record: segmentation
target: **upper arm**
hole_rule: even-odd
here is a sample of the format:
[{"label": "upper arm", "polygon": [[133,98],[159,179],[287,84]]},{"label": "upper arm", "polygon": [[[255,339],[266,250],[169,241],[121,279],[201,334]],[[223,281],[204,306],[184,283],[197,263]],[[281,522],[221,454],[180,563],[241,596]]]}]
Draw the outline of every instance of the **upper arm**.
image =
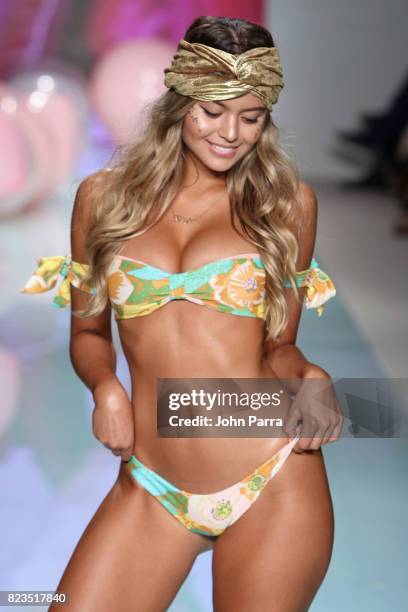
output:
[{"label": "upper arm", "polygon": [[[86,249],[86,239],[95,219],[95,207],[97,199],[97,192],[102,183],[105,171],[99,171],[85,178],[80,184],[77,190],[74,202],[71,219],[71,252],[72,260],[81,263],[88,264]],[[96,316],[80,318],[71,313],[71,337],[82,331],[90,331],[102,335],[108,339],[112,340],[111,323],[111,307],[109,302],[102,313]],[[91,295],[70,284],[72,310],[82,309],[88,305]]]},{"label": "upper arm", "polygon": [[[299,251],[296,268],[299,271],[304,270],[310,267],[315,245],[317,224],[318,203],[316,195],[314,191],[307,183],[301,182],[297,196],[297,204],[294,208],[296,217],[290,225],[291,229],[297,238],[299,247]],[[297,300],[293,288],[285,288],[288,312],[288,323],[285,329],[277,339],[265,343],[267,352],[278,346],[285,344],[295,344],[302,311],[303,302],[305,295],[306,287],[299,287],[298,289],[301,300]]]}]

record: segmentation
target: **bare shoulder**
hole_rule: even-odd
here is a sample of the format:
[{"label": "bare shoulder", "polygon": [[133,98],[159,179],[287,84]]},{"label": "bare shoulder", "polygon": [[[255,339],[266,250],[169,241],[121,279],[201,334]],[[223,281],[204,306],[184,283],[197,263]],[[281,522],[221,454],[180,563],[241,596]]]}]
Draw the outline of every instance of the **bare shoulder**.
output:
[{"label": "bare shoulder", "polygon": [[300,181],[298,191],[296,195],[296,199],[299,205],[300,211],[305,218],[313,219],[317,216],[318,204],[317,196],[314,190],[311,185],[303,181]]},{"label": "bare shoulder", "polygon": [[94,225],[97,218],[97,209],[101,194],[107,183],[107,179],[109,175],[109,170],[103,169],[90,174],[81,181],[77,189],[72,211],[71,224],[71,250],[73,258],[78,261],[87,262],[86,256],[85,242],[90,230]]},{"label": "bare shoulder", "polygon": [[293,230],[298,242],[299,247],[298,264],[298,269],[303,270],[309,267],[315,246],[317,227],[318,203],[316,194],[314,190],[308,183],[301,181],[299,184],[299,188],[296,194],[296,202],[294,207],[293,220]]},{"label": "bare shoulder", "polygon": [[77,196],[84,197],[89,196],[97,190],[102,189],[106,186],[108,180],[111,174],[111,169],[105,168],[96,171],[93,173],[85,177],[80,183],[77,190]]},{"label": "bare shoulder", "polygon": [[78,222],[83,227],[90,226],[95,219],[96,209],[98,198],[106,186],[110,175],[110,169],[101,169],[85,177],[78,186],[74,202],[73,211],[73,219]]},{"label": "bare shoulder", "polygon": [[287,221],[288,226],[297,237],[299,241],[302,241],[302,236],[306,232],[314,232],[317,225],[318,203],[316,194],[313,188],[307,183],[300,180],[297,193],[296,191],[294,202]]}]

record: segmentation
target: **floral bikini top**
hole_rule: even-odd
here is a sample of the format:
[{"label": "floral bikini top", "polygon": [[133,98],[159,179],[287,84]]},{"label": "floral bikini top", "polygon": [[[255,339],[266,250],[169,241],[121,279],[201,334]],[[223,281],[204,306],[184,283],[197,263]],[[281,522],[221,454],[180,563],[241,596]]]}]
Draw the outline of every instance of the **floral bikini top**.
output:
[{"label": "floral bikini top", "polygon": [[[185,300],[230,314],[265,319],[265,269],[260,255],[256,253],[246,253],[220,259],[191,270],[179,273],[171,273],[139,260],[116,255],[109,268],[107,278],[108,295],[116,320],[125,319],[147,315],[173,300]],[[90,265],[72,260],[71,255],[42,257],[37,260],[38,266],[24,287],[19,290],[23,293],[39,293],[53,289],[60,277],[62,280],[52,301],[53,306],[62,308],[70,304],[70,284],[89,293],[95,293],[95,287],[83,280]],[[306,308],[316,308],[319,316],[323,313],[323,304],[337,293],[329,276],[319,268],[317,261],[313,257],[310,268],[296,273],[296,283],[298,287],[307,287],[305,298]],[[284,286],[291,287],[290,282],[286,281]]]}]

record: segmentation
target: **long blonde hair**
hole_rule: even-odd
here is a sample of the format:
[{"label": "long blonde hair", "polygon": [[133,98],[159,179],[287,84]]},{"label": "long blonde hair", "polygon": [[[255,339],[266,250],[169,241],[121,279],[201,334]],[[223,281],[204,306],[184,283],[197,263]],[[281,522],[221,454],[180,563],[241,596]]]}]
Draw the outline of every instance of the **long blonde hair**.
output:
[{"label": "long blonde hair", "polygon": [[[95,286],[96,292],[85,309],[73,311],[74,315],[81,317],[99,315],[108,304],[107,283],[107,272],[113,258],[121,249],[124,241],[144,233],[169,209],[180,188],[183,176],[185,146],[182,139],[183,120],[195,100],[169,90],[152,104],[144,132],[135,143],[117,149],[113,170],[105,175],[102,187],[98,187],[93,224],[86,237],[85,248],[90,267],[89,278]],[[295,280],[296,266],[299,250],[298,242],[292,226],[298,216],[296,195],[300,184],[298,169],[278,142],[279,130],[267,112],[263,129],[255,146],[227,172],[226,183],[231,209],[239,220],[242,232],[260,253],[266,270],[266,292],[265,333],[267,341],[276,339],[286,327],[288,318],[284,281],[288,279],[299,301],[299,295]],[[219,18],[200,18],[195,22]]]}]

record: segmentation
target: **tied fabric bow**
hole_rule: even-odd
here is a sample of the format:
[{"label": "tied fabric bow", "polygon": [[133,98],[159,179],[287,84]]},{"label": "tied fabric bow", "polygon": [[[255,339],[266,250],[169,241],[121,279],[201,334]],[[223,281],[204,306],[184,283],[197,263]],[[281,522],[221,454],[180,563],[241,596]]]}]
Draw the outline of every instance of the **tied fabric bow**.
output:
[{"label": "tied fabric bow", "polygon": [[60,256],[41,257],[37,259],[38,266],[24,286],[20,290],[21,293],[40,293],[48,291],[55,287],[59,276],[63,279],[52,301],[52,306],[60,308],[64,308],[71,302],[70,291],[70,284],[93,293],[94,292],[89,283],[81,280],[89,266],[81,263],[72,261],[71,254]]},{"label": "tied fabric bow", "polygon": [[297,284],[301,287],[307,287],[307,290],[305,298],[305,305],[307,309],[316,308],[318,316],[322,316],[324,309],[323,304],[336,294],[336,290],[333,282],[329,276],[324,271],[319,268],[317,261],[313,258],[309,269],[297,273]]}]

